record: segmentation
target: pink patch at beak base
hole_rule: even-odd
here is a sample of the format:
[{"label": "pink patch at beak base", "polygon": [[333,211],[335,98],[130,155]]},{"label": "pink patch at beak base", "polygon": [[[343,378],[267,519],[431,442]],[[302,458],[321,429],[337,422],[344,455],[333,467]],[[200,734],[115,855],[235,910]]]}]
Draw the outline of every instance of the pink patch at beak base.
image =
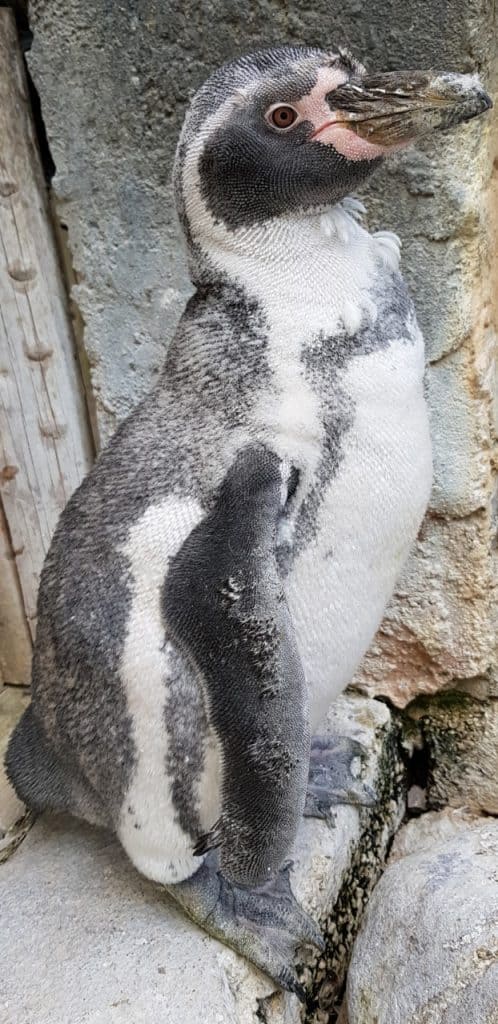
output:
[{"label": "pink patch at beak base", "polygon": [[359,136],[354,130],[346,127],[345,122],[334,120],[324,124],[312,133],[311,140],[326,145],[331,145],[339,153],[349,160],[355,161],[368,160],[373,160],[386,155],[393,147],[387,147],[372,143]]}]

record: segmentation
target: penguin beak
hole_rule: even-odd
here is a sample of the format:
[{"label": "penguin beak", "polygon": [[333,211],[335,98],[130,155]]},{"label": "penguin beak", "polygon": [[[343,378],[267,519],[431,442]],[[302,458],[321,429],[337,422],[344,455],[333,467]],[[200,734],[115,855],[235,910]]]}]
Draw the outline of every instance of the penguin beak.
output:
[{"label": "penguin beak", "polygon": [[335,121],[367,142],[385,151],[400,149],[423,136],[437,130],[449,128],[475,117],[492,107],[492,102],[475,75],[415,71],[374,74],[350,79],[327,95],[327,101],[334,113]]}]

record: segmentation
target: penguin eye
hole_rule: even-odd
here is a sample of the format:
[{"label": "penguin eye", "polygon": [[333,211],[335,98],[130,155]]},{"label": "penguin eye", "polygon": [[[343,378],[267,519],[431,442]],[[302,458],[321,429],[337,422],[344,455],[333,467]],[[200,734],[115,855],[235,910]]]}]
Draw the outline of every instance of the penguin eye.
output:
[{"label": "penguin eye", "polygon": [[273,126],[281,131],[288,129],[295,123],[298,117],[298,113],[292,106],[281,104],[270,109],[266,117]]}]

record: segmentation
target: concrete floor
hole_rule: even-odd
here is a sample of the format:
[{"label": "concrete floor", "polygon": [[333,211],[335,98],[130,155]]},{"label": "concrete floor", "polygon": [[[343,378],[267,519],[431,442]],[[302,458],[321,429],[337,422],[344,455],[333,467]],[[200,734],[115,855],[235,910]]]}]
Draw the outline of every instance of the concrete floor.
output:
[{"label": "concrete floor", "polygon": [[[247,999],[256,1007],[258,998],[270,994],[274,986],[225,948],[208,937],[179,913],[160,889],[138,875],[113,836],[63,816],[43,816],[34,823],[8,783],[2,763],[9,735],[29,699],[29,694],[17,687],[5,687],[0,694],[0,1024],[177,1024],[231,1024],[253,1020]],[[239,989],[244,975],[248,977],[243,1000],[229,985],[232,974]]]},{"label": "concrete floor", "polygon": [[[39,819],[17,851],[0,867],[0,900],[2,908],[0,1007],[0,1024],[178,1024],[233,1024],[244,1019],[238,1006],[237,992],[230,989],[230,974],[241,968],[234,954],[206,936],[177,911],[160,890],[138,875],[113,837],[67,818]],[[250,985],[247,994],[263,996],[271,991],[272,985],[264,980],[257,994]],[[252,1024],[252,1013],[245,1019]]]}]

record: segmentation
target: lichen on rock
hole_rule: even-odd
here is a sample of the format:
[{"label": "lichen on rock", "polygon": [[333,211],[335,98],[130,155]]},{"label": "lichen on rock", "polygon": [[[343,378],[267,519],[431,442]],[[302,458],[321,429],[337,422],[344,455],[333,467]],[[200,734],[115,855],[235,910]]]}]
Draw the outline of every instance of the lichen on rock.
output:
[{"label": "lichen on rock", "polygon": [[419,730],[419,739],[424,748],[427,759],[427,798],[429,807],[438,809],[447,805],[453,807],[467,806],[475,811],[498,815],[498,699],[482,701],[456,690],[436,694],[432,698],[422,697],[412,703],[406,710],[407,735],[413,733],[414,728]]}]

